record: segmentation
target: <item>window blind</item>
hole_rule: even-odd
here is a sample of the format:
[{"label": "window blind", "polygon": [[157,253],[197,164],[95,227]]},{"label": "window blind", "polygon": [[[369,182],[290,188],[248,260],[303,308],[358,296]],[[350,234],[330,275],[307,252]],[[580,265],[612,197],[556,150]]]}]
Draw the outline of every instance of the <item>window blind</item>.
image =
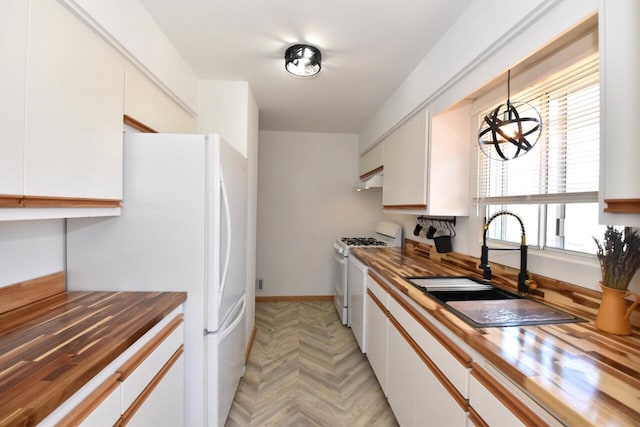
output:
[{"label": "window blind", "polygon": [[[597,193],[599,185],[599,113],[600,107],[599,92],[599,55],[595,53],[511,97],[512,103],[524,102],[537,109],[543,119],[543,130],[537,145],[524,156],[504,162],[486,157],[476,144],[476,154],[478,173],[477,201],[484,203],[554,203],[566,201],[583,202],[597,201]],[[497,106],[492,106],[478,115],[478,127],[483,116]]]}]

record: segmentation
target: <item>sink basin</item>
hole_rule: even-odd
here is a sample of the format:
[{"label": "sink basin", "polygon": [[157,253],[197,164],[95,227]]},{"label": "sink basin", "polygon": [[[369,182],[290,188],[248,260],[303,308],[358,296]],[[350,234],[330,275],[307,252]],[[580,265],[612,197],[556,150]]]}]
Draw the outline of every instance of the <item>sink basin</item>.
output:
[{"label": "sink basin", "polygon": [[427,295],[439,302],[450,311],[474,327],[495,327],[518,326],[579,322],[584,320],[572,315],[548,306],[544,304],[500,289],[471,277],[405,277],[407,281]]},{"label": "sink basin", "polygon": [[405,277],[412,285],[424,291],[451,291],[462,290],[466,291],[477,290],[486,290],[495,288],[491,285],[474,278],[465,276],[451,276],[441,277],[438,276],[434,277]]},{"label": "sink basin", "polygon": [[487,283],[471,277],[462,276],[460,277],[407,277],[406,279],[414,286],[441,302],[445,303],[451,301],[465,301],[515,299],[522,298],[521,296],[501,290]]}]

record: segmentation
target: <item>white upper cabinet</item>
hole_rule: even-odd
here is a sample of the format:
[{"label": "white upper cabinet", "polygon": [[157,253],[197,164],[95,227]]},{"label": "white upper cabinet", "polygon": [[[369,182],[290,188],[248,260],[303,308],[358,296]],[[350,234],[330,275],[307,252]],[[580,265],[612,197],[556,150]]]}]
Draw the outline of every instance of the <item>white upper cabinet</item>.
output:
[{"label": "white upper cabinet", "polygon": [[388,209],[409,209],[422,210],[426,209],[428,137],[428,110],[421,110],[405,122],[384,139],[384,169],[383,192],[383,208]]},{"label": "white upper cabinet", "polygon": [[433,117],[431,121],[431,134],[429,168],[429,184],[427,196],[427,214],[431,215],[454,216],[465,216],[469,215],[470,149],[475,134],[472,134],[471,117],[471,104],[468,103],[448,110]]},{"label": "white upper cabinet", "polygon": [[29,30],[24,157],[24,194],[28,196],[101,199],[122,199],[122,123],[124,104],[124,60],[111,46],[57,1],[33,0],[31,7],[31,19]]},{"label": "white upper cabinet", "polygon": [[362,180],[382,171],[384,160],[384,143],[380,142],[372,148],[360,156],[359,169],[359,175]]},{"label": "white upper cabinet", "polygon": [[25,87],[27,44],[27,31],[29,2],[22,0],[3,0],[0,4],[0,65],[0,92],[2,96],[0,103],[0,195],[23,195],[23,159]]},{"label": "white upper cabinet", "polygon": [[601,223],[640,226],[640,169],[637,164],[640,157],[640,144],[637,139],[640,132],[640,121],[637,116],[640,112],[640,79],[637,74],[640,64],[640,3],[636,0],[619,0],[615,1],[601,1],[599,19],[601,79],[601,165],[600,200],[605,212],[601,217]]},{"label": "white upper cabinet", "polygon": [[414,214],[423,214],[439,216],[468,216],[470,124],[470,105],[465,105],[431,117],[428,110],[421,110],[405,122],[384,140],[384,161],[383,204],[385,209]]}]

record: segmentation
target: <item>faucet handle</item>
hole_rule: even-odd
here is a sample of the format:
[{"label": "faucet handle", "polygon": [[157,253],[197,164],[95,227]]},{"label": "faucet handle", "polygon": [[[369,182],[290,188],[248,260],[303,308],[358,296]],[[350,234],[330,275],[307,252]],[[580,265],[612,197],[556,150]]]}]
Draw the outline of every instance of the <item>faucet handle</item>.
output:
[{"label": "faucet handle", "polygon": [[528,288],[529,290],[533,290],[537,288],[538,286],[537,281],[536,283],[533,279],[532,273],[528,271],[527,272],[527,278],[524,283]]}]

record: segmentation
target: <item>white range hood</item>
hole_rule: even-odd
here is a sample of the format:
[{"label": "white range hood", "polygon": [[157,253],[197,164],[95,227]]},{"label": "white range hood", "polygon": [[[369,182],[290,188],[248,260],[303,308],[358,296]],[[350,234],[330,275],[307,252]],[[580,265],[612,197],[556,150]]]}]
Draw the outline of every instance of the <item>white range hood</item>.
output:
[{"label": "white range hood", "polygon": [[361,181],[355,190],[359,192],[366,191],[382,191],[383,176],[382,174],[378,174],[371,177],[365,181]]}]

